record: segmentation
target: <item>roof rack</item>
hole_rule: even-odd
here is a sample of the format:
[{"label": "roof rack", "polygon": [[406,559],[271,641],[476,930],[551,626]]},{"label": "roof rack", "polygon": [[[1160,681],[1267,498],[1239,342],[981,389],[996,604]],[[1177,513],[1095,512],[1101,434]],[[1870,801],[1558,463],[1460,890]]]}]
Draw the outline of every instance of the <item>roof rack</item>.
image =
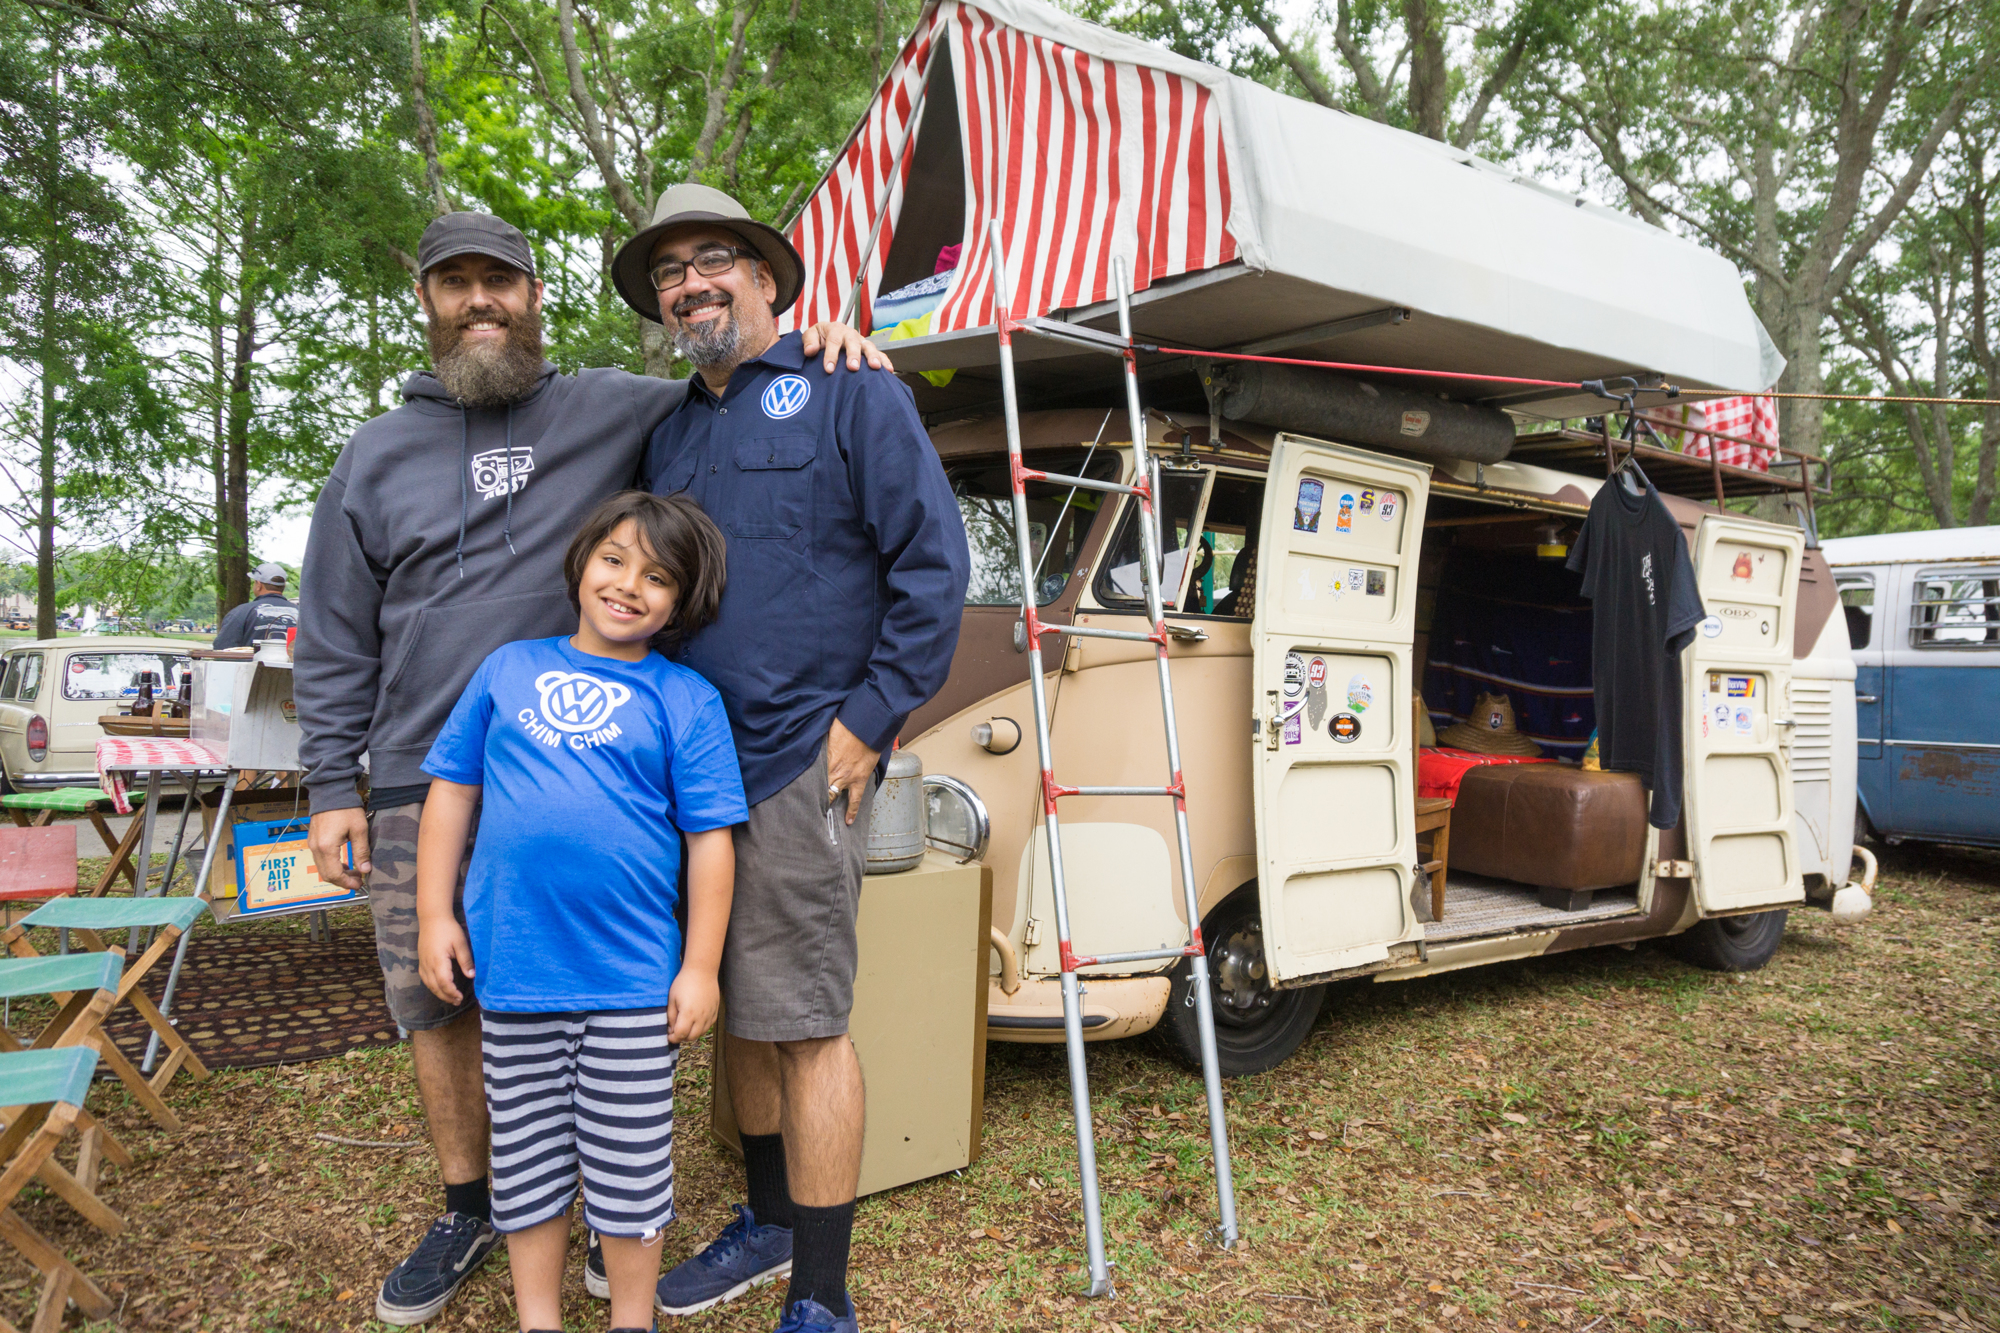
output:
[{"label": "roof rack", "polygon": [[1810,514],[1815,495],[1831,495],[1824,457],[1779,445],[1767,444],[1640,412],[1637,419],[1645,425],[1774,451],[1781,459],[1770,472],[1722,463],[1712,449],[1709,458],[1694,456],[1656,444],[1627,444],[1611,434],[1610,414],[1606,415],[1602,432],[1561,428],[1519,435],[1508,455],[1509,459],[1574,472],[1611,474],[1623,453],[1633,452],[1658,491],[1690,499],[1713,500],[1719,506],[1729,499],[1774,494],[1798,494]]}]

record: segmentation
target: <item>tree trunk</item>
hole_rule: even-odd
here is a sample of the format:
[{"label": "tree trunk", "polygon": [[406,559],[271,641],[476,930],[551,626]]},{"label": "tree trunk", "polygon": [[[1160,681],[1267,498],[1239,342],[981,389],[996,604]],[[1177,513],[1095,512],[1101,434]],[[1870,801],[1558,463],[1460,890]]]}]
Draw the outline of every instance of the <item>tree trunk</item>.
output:
[{"label": "tree trunk", "polygon": [[437,123],[427,96],[425,71],[417,0],[408,0],[410,28],[412,101],[415,114],[415,138],[425,164],[426,181],[436,214],[442,216],[454,211],[444,184],[437,143]]},{"label": "tree trunk", "polygon": [[1445,125],[1450,75],[1445,60],[1443,18],[1432,10],[1428,0],[1404,0],[1403,5],[1411,60],[1407,99],[1413,130],[1438,142],[1446,139]]},{"label": "tree trunk", "polygon": [[39,339],[39,362],[41,411],[39,438],[39,499],[37,515],[37,637],[56,638],[55,543],[55,491],[57,470],[56,385],[62,374],[56,304],[57,277],[61,246],[61,50],[52,40],[50,48],[51,117],[47,125],[45,151],[48,232],[44,238]]},{"label": "tree trunk", "polygon": [[223,445],[223,485],[216,516],[218,564],[221,581],[219,602],[224,612],[250,600],[248,438],[253,408],[251,379],[256,349],[257,301],[252,266],[255,262],[257,226],[254,209],[244,219],[238,258],[237,302]]}]

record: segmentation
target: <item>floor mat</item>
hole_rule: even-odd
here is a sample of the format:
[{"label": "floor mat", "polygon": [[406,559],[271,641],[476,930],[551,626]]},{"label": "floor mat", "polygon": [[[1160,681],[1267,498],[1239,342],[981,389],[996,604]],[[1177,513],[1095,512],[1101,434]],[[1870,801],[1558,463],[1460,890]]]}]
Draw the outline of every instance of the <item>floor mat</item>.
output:
[{"label": "floor mat", "polygon": [[[196,928],[176,993],[172,1017],[204,1062],[212,1068],[244,1068],[338,1057],[351,1049],[392,1044],[398,1040],[396,1027],[387,1010],[374,938],[366,927],[335,929],[331,941],[315,943],[303,932]],[[109,1029],[120,1048],[136,1061],[142,1054],[151,1028],[128,1006],[119,1008]],[[171,959],[162,959],[147,979],[146,992],[158,1003]]]}]

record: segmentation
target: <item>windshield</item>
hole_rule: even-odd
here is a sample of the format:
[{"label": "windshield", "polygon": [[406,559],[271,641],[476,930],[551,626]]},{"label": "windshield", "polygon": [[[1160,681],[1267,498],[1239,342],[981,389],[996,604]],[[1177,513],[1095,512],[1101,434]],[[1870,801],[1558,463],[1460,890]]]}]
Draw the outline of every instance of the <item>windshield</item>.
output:
[{"label": "windshield", "polygon": [[156,695],[164,695],[178,689],[182,679],[190,673],[190,659],[183,655],[152,651],[75,652],[68,657],[63,677],[63,697],[73,700],[117,700],[137,696],[145,673],[152,673]]},{"label": "windshield", "polygon": [[[1020,591],[1008,465],[1005,456],[951,467],[947,472],[963,516],[971,559],[971,574],[965,598],[966,605],[1020,605]],[[1046,605],[1061,595],[1080,557],[1082,544],[1105,496],[1100,492],[1076,490],[1050,482],[1028,482],[1026,490],[1032,560],[1037,573],[1037,604]],[[1037,470],[1115,481],[1120,459],[1114,450],[1101,448],[1034,455],[1026,463]]]}]

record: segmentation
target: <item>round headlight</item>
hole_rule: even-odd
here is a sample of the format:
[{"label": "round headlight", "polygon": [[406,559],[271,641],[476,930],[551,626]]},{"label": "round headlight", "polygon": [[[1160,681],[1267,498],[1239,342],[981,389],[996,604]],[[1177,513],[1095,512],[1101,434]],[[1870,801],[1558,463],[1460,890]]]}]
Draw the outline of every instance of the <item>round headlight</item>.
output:
[{"label": "round headlight", "polygon": [[941,774],[926,774],[922,780],[927,821],[925,841],[928,846],[954,856],[961,865],[984,857],[990,836],[990,821],[986,807],[971,787],[959,779]]}]

